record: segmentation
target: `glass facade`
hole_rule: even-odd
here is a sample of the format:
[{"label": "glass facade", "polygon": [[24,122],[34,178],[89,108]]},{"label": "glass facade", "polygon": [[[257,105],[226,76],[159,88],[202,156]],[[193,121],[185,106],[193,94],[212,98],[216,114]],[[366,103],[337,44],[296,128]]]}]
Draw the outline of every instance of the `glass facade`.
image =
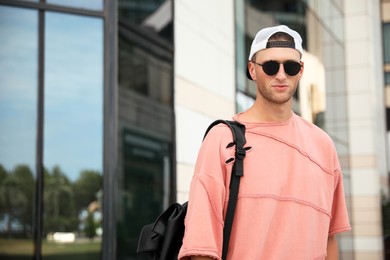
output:
[{"label": "glass facade", "polygon": [[[4,6],[0,6],[0,37],[3,42],[0,48],[0,96],[0,218],[0,258],[23,256],[32,258],[34,250],[33,233],[34,191],[36,176],[35,160],[36,154],[35,145],[37,113],[37,91],[38,87],[37,76],[38,66],[37,62],[38,50],[37,38],[38,24],[38,15],[36,11]],[[20,249],[15,247],[16,243],[22,245]]]},{"label": "glass facade", "polygon": [[46,0],[46,3],[51,4],[62,6],[78,8],[83,8],[91,10],[103,10],[103,0],[89,0],[87,1],[71,0],[64,1],[60,0]]},{"label": "glass facade", "polygon": [[390,63],[390,23],[383,23],[383,39],[384,57],[384,63]]},{"label": "glass facade", "polygon": [[176,196],[176,191],[173,171],[175,163],[173,145],[174,136],[173,89],[173,42],[172,5],[171,1],[128,1],[123,0],[118,3],[119,22],[118,27],[118,85],[118,168],[117,235],[117,259],[143,259],[136,252],[139,234],[143,225],[153,222],[155,218]]},{"label": "glass facade", "polygon": [[[61,239],[78,242],[84,240],[88,241],[85,254],[99,256],[100,248],[102,209],[101,197],[102,193],[102,169],[103,91],[103,19],[66,14],[47,12],[45,18],[45,46],[44,111],[44,191],[43,233],[47,240],[43,245],[43,259],[55,257],[48,253],[52,247],[52,242]],[[65,243],[62,247],[64,251],[73,251],[76,243]]]},{"label": "glass facade", "polygon": [[[95,11],[102,10],[102,3],[80,6],[67,2],[69,6],[78,7],[65,13],[43,3],[35,3],[36,9],[19,1],[15,2],[11,5],[3,5],[0,0],[0,36],[3,42],[0,48],[0,67],[2,71],[0,78],[0,191],[0,259],[99,259],[102,251],[103,187],[103,120],[104,60],[104,23],[103,14]],[[76,8],[86,8],[81,12]]]},{"label": "glass facade", "polygon": [[175,180],[173,90],[173,44],[172,1],[101,0],[83,1],[0,1],[0,36],[3,42],[0,48],[0,115],[0,246],[0,259],[139,259],[136,249],[139,232],[144,224],[153,220],[176,196]]}]

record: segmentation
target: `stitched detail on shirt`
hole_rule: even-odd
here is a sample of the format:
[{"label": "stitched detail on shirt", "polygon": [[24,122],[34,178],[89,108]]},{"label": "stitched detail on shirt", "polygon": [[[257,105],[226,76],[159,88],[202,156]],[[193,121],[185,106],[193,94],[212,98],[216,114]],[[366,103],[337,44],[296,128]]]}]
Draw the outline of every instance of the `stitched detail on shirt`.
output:
[{"label": "stitched detail on shirt", "polygon": [[329,235],[333,235],[334,234],[343,232],[348,231],[352,228],[351,227],[349,224],[348,226],[338,227],[340,228],[332,229],[333,230],[329,231]]},{"label": "stitched detail on shirt", "polygon": [[184,250],[183,251],[181,254],[181,259],[184,258],[195,256],[203,256],[213,258],[211,259],[221,260],[220,256],[219,258],[219,253],[211,248],[193,248]]},{"label": "stitched detail on shirt", "polygon": [[327,253],[323,253],[322,255],[317,257],[313,258],[313,260],[324,260],[327,255]]},{"label": "stitched detail on shirt", "polygon": [[252,132],[255,134],[261,135],[265,137],[273,139],[279,142],[283,143],[288,146],[296,150],[301,154],[306,157],[314,163],[319,167],[325,172],[330,175],[334,176],[334,172],[320,164],[316,159],[312,157],[307,153],[301,150],[300,148],[293,144],[289,143],[285,140],[275,136],[266,133],[260,132],[262,133],[256,132]]},{"label": "stitched detail on shirt", "polygon": [[328,211],[308,201],[298,199],[290,197],[282,197],[277,195],[271,194],[245,194],[243,195],[239,195],[238,198],[268,198],[273,199],[284,202],[294,202],[301,205],[308,206],[316,210],[325,214],[330,218],[331,218],[331,213]]},{"label": "stitched detail on shirt", "polygon": [[210,195],[208,189],[207,189],[205,184],[204,184],[203,180],[197,177],[196,178],[202,186],[207,194],[208,200],[210,202],[211,208],[212,208],[214,213],[221,225],[223,225],[224,221],[221,215],[219,214],[214,202],[214,201],[210,199]]}]

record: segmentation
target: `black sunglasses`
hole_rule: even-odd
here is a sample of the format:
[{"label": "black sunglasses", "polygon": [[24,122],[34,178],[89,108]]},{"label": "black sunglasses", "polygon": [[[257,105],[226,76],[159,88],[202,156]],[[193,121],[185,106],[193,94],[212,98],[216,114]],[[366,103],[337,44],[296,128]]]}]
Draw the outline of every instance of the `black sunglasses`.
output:
[{"label": "black sunglasses", "polygon": [[272,60],[268,61],[267,61],[262,64],[251,61],[251,62],[256,64],[262,67],[263,70],[267,75],[272,76],[277,74],[279,70],[280,66],[280,64],[283,64],[284,70],[286,74],[290,76],[294,76],[298,74],[302,67],[302,64],[298,62],[294,61],[290,61],[280,62]]}]

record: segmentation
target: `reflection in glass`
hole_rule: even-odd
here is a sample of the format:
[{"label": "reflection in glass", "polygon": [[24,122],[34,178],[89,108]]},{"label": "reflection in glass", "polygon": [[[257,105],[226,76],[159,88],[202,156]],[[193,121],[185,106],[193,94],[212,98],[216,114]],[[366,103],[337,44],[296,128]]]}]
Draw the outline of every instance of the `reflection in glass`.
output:
[{"label": "reflection in glass", "polygon": [[136,253],[138,238],[142,226],[152,222],[159,213],[167,206],[173,195],[172,185],[173,137],[173,84],[172,7],[172,1],[167,0],[153,1],[148,0],[142,1],[120,0],[118,4],[119,11],[118,42],[118,76],[119,90],[118,99],[118,137],[119,145],[117,219],[117,259],[145,259],[140,255]]},{"label": "reflection in glass", "polygon": [[84,1],[76,0],[65,0],[67,1],[61,0],[46,0],[46,3],[51,4],[57,5],[70,7],[87,9],[92,10],[102,10],[103,8],[103,0],[82,0]]},{"label": "reflection in glass", "polygon": [[170,148],[169,143],[143,134],[134,132],[128,129],[123,129],[121,140],[121,144],[123,151],[121,160],[123,160],[122,170],[124,174],[121,176],[119,205],[120,213],[117,230],[118,238],[117,259],[137,259],[136,248],[141,227],[149,222],[150,224],[154,219],[162,210],[164,206],[164,198],[167,194],[164,186],[168,184],[164,178],[168,175],[170,170],[169,159]]},{"label": "reflection in glass", "polygon": [[33,250],[32,232],[33,216],[33,204],[35,180],[35,150],[37,98],[37,11],[0,6],[0,38],[2,43],[0,47],[0,157],[0,259],[16,259],[20,257],[32,258]]},{"label": "reflection in glass", "polygon": [[44,153],[44,209],[43,232],[46,239],[43,243],[43,259],[56,259],[60,256],[75,257],[79,259],[99,259],[102,230],[101,226],[102,218],[102,164],[103,92],[103,23],[102,19],[47,12],[45,28],[45,72]]}]

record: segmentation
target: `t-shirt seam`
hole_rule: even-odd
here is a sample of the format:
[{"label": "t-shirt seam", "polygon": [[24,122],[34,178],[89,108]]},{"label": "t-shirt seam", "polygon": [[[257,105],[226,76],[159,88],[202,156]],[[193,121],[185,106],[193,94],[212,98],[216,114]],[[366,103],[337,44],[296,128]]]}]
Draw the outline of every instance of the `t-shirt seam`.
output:
[{"label": "t-shirt seam", "polygon": [[258,132],[248,131],[248,133],[251,132],[249,133],[260,135],[265,137],[270,138],[274,140],[284,144],[294,149],[300,153],[302,155],[307,158],[314,163],[324,171],[324,172],[333,176],[335,176],[334,171],[329,169],[324,166],[314,158],[297,146],[291,143],[290,143],[283,139],[273,135],[262,132]]},{"label": "t-shirt seam", "polygon": [[208,248],[190,248],[192,249],[183,250],[180,255],[180,258],[186,257],[197,256],[206,256],[210,257],[214,259],[221,259],[218,252],[212,249]]},{"label": "t-shirt seam", "polygon": [[351,230],[351,226],[349,225],[344,225],[346,226],[342,226],[337,228],[333,228],[333,229],[329,231],[329,235],[331,235],[347,231]]},{"label": "t-shirt seam", "polygon": [[279,201],[288,202],[293,202],[297,203],[301,205],[307,206],[312,208],[327,215],[330,219],[332,216],[331,212],[330,212],[315,204],[311,202],[299,199],[292,197],[279,196],[274,194],[241,194],[237,197],[240,199],[247,198],[267,198],[274,199]]},{"label": "t-shirt seam", "polygon": [[[220,224],[223,225],[224,223],[222,216],[221,217],[219,213],[218,215],[218,209],[217,211],[214,201],[210,199],[210,195],[206,185],[204,183],[202,179],[198,177],[195,178],[200,182],[200,183],[204,189],[207,195],[208,200],[214,213],[217,217]],[[205,174],[206,175],[213,178],[213,176]]]}]

